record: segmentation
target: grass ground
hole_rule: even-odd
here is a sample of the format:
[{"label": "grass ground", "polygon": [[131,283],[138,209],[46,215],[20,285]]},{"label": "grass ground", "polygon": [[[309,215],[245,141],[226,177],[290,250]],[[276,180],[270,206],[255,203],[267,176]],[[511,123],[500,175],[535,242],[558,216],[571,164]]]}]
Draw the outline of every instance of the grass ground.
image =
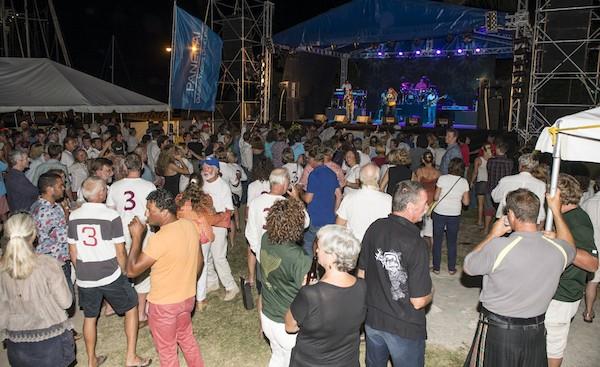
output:
[{"label": "grass ground", "polygon": [[[204,312],[195,314],[193,318],[194,332],[200,346],[207,367],[244,367],[267,366],[270,355],[269,345],[260,333],[257,310],[245,311],[240,296],[231,302],[221,301],[225,291],[221,290],[208,294],[209,306]],[[118,317],[101,317],[98,324],[98,332],[97,353],[110,356],[104,366],[123,366],[125,362],[125,336],[123,328],[123,319]],[[426,353],[426,366],[449,367],[462,366],[466,353],[466,349],[450,350],[439,346],[427,344]],[[234,247],[230,249],[228,258],[235,278],[246,275],[246,249],[240,234]],[[154,349],[148,327],[140,330],[138,344],[138,354],[145,357],[151,357],[155,361],[152,365],[159,366],[158,357]],[[77,344],[79,365],[85,365],[86,356],[82,339]],[[361,365],[364,365],[364,343],[361,343]],[[76,328],[81,331],[81,322],[76,320]],[[186,365],[180,354],[181,365]]]}]

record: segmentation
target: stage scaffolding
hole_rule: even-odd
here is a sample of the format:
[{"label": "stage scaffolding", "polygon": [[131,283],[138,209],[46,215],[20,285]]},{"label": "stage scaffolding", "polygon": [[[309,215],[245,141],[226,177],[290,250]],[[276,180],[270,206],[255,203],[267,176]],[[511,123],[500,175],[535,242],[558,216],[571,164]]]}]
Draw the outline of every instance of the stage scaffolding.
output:
[{"label": "stage scaffolding", "polygon": [[53,3],[53,0],[25,0],[21,1],[5,0],[0,0],[0,18],[2,37],[0,37],[0,56],[9,57],[45,57],[66,65],[71,66],[70,60]]},{"label": "stage scaffolding", "polygon": [[250,0],[211,0],[209,6],[205,21],[210,24],[212,29],[220,35],[223,41],[223,58],[221,66],[221,76],[218,86],[216,108],[213,119],[217,121],[238,121],[242,123],[267,123],[270,119],[270,104],[273,44],[272,39],[272,20],[274,4],[268,1]]},{"label": "stage scaffolding", "polygon": [[517,130],[523,126],[523,118],[522,114],[525,112],[527,84],[528,84],[529,59],[531,54],[532,32],[529,20],[528,5],[528,0],[518,0],[516,13],[508,17],[507,28],[514,30],[513,45],[513,59],[511,79],[511,86],[509,108],[509,112],[508,131]]},{"label": "stage scaffolding", "polygon": [[[600,96],[598,45],[600,44],[600,6],[597,0],[578,1],[536,0],[536,8],[533,35],[531,66],[527,107],[527,116],[525,122],[517,120],[514,127],[522,143],[526,143],[539,136],[544,127],[552,125],[557,118],[597,106]],[[581,29],[581,23],[587,27],[587,31],[583,31],[581,36],[571,30],[567,24],[557,29],[557,18],[562,22],[572,21],[572,27]],[[587,21],[582,23],[576,20],[576,15]]]}]

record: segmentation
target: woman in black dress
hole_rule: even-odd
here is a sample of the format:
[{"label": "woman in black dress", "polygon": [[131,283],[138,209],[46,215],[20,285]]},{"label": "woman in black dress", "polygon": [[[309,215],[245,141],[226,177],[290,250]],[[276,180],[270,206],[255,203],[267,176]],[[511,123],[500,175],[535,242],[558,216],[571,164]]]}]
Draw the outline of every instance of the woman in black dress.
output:
[{"label": "woman in black dress", "polygon": [[380,189],[393,196],[398,183],[405,180],[411,180],[412,176],[412,172],[410,168],[411,160],[408,150],[400,148],[392,151],[388,155],[389,167],[383,176],[380,183]]},{"label": "woman in black dress", "polygon": [[156,173],[164,178],[164,183],[163,188],[171,193],[175,198],[180,192],[180,181],[181,175],[187,175],[191,174],[184,162],[180,149],[173,145],[168,145],[161,151],[156,164]]},{"label": "woman in black dress", "polygon": [[317,246],[316,253],[319,263],[325,270],[323,277],[315,284],[302,287],[285,315],[286,332],[290,333],[298,332],[295,346],[292,352],[290,367],[311,367],[320,366],[359,367],[360,328],[366,316],[366,285],[363,279],[359,279],[347,272],[355,268],[360,249],[360,243],[347,228],[337,225],[326,225],[317,232]]}]

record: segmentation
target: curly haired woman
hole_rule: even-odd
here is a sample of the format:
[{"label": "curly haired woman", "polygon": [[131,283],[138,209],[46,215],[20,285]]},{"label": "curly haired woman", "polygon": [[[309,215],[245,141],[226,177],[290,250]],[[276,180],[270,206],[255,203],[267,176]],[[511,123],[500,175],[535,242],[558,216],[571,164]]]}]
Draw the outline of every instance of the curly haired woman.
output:
[{"label": "curly haired woman", "polygon": [[305,277],[311,266],[311,260],[298,243],[303,238],[305,214],[303,203],[296,199],[279,200],[270,208],[266,223],[266,231],[262,239],[260,254],[260,273],[263,283],[261,298],[262,305],[260,314],[263,333],[269,340],[272,353],[269,366],[288,366],[290,361],[291,353],[296,341],[296,335],[286,333],[284,319],[287,310],[302,286]]}]

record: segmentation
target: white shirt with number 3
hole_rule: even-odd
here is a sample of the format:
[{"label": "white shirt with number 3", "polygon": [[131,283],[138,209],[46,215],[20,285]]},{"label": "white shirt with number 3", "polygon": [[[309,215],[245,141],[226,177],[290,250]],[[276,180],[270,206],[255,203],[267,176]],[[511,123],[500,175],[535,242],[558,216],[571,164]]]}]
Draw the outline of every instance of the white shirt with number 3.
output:
[{"label": "white shirt with number 3", "polygon": [[128,226],[135,216],[136,216],[145,223],[145,214],[148,194],[156,189],[155,185],[141,178],[124,178],[112,184],[109,188],[106,201],[107,206],[116,210],[121,217],[123,224],[123,229],[125,238],[125,242],[128,249],[131,243],[131,237],[129,233]]}]

